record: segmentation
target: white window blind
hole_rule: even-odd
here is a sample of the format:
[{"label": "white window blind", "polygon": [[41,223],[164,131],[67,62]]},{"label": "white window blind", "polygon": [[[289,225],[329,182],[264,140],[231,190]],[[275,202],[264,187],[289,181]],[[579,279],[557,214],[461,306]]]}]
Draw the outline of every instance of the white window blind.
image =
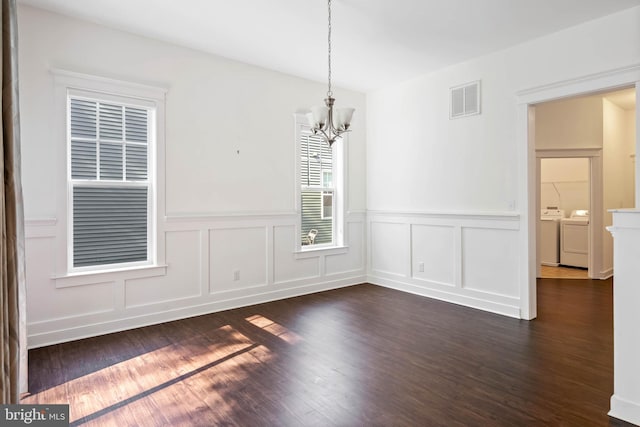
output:
[{"label": "white window blind", "polygon": [[72,191],[73,268],[147,261],[149,257],[149,193],[150,189],[149,170],[149,155],[150,135],[149,130],[150,110],[101,100],[71,97],[69,101],[70,135],[70,179]]}]

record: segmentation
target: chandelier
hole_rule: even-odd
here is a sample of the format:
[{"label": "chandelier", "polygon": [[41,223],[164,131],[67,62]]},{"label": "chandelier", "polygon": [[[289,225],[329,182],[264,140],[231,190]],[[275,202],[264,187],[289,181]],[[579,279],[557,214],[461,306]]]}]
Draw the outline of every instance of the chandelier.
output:
[{"label": "chandelier", "polygon": [[327,97],[324,101],[326,106],[316,106],[311,108],[311,112],[307,114],[308,121],[314,134],[320,134],[330,146],[344,133],[349,131],[352,116],[355,110],[354,108],[334,108],[335,99],[333,97],[331,78],[331,0],[327,0],[328,8],[328,86]]}]

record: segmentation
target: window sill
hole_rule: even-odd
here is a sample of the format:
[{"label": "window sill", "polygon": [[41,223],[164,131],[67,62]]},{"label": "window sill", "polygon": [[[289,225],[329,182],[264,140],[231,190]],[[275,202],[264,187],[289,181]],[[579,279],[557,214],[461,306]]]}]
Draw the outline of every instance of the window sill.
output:
[{"label": "window sill", "polygon": [[302,249],[294,252],[294,259],[303,259],[329,255],[337,255],[344,254],[348,253],[349,247],[347,246],[327,246],[329,247],[308,248]]},{"label": "window sill", "polygon": [[139,266],[126,268],[122,268],[110,270],[94,270],[85,272],[69,273],[62,275],[53,277],[56,288],[63,288],[79,286],[93,285],[112,282],[116,280],[129,279],[135,279],[162,276],[166,275],[167,265],[149,265],[147,266]]}]

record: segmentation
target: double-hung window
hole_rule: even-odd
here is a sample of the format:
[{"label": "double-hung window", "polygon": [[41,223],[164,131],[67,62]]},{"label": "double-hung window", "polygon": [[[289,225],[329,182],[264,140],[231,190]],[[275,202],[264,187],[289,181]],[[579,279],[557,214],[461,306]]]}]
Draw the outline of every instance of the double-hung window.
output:
[{"label": "double-hung window", "polygon": [[152,234],[154,222],[153,187],[154,108],[148,104],[131,99],[93,93],[69,91],[67,99],[68,135],[68,172],[69,194],[68,204],[70,241],[69,250],[69,268],[79,271],[152,264],[153,260]]},{"label": "double-hung window", "polygon": [[337,246],[342,244],[342,204],[343,198],[342,157],[344,141],[338,141],[331,148],[321,136],[313,134],[307,125],[298,123],[297,134],[299,178],[300,244],[303,249]]}]

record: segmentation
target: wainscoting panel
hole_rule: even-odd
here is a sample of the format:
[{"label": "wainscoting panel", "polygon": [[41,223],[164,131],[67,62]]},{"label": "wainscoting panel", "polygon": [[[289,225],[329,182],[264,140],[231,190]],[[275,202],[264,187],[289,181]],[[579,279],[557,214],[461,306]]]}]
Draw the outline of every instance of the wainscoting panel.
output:
[{"label": "wainscoting panel", "polygon": [[367,217],[371,235],[368,242],[369,258],[368,282],[505,315],[520,318],[520,305],[518,281],[518,263],[519,215],[511,212],[501,213],[394,212],[371,211]]},{"label": "wainscoting panel", "polygon": [[[106,280],[102,283],[98,283],[89,287],[80,287],[56,289],[52,273],[55,269],[55,241],[52,237],[29,238],[29,243],[26,247],[26,262],[28,270],[27,274],[29,311],[28,321],[35,324],[76,315],[83,315],[91,313],[99,313],[113,310],[114,304],[114,282]],[[31,289],[38,289],[37,297],[33,296]]]},{"label": "wainscoting panel", "polygon": [[248,288],[267,285],[267,232],[266,227],[250,227],[246,228],[237,228],[215,229],[209,232],[210,293],[214,293]]},{"label": "wainscoting panel", "polygon": [[200,293],[200,243],[201,233],[197,231],[187,231],[175,232],[165,232],[166,250],[166,262],[171,268],[167,268],[167,275],[137,279],[125,279],[125,307],[130,308],[193,297],[197,297]]},{"label": "wainscoting panel", "polygon": [[499,295],[517,298],[519,294],[518,277],[518,258],[517,235],[516,231],[482,228],[463,228],[462,233],[463,251],[462,278],[463,288]]},{"label": "wainscoting panel", "polygon": [[295,213],[269,213],[167,217],[158,225],[158,265],[148,268],[108,271],[97,273],[68,275],[58,255],[65,246],[65,236],[59,236],[56,218],[31,220],[26,222],[28,348],[32,348],[249,305],[362,283],[366,280],[364,234],[366,214],[362,212],[348,214],[346,219],[348,250],[313,251],[301,257],[296,252],[296,229],[297,217]]},{"label": "wainscoting panel", "polygon": [[409,258],[410,248],[408,244],[409,238],[409,224],[400,222],[387,222],[371,220],[370,225],[370,250],[371,262],[370,268],[373,273],[388,277],[407,277],[409,273],[411,263]]},{"label": "wainscoting panel", "polygon": [[517,256],[519,217],[514,214],[448,214],[376,212],[346,215],[345,249],[296,253],[296,214],[284,214],[172,217],[160,224],[159,251],[162,255],[160,266],[148,269],[69,276],[61,268],[57,255],[64,243],[59,240],[55,219],[27,221],[27,314],[29,347],[35,347],[247,305],[371,281],[376,284],[516,317],[520,316],[517,286],[518,261]]},{"label": "wainscoting panel", "polygon": [[302,279],[311,279],[320,277],[320,253],[315,257],[300,259],[296,259],[295,254],[296,235],[294,224],[287,226],[275,226],[273,233],[274,238],[273,245],[274,263],[273,268],[274,274],[273,283],[278,285],[287,283]]},{"label": "wainscoting panel", "polygon": [[346,243],[348,247],[348,252],[344,254],[326,256],[325,267],[326,275],[329,276],[339,275],[345,273],[351,273],[356,272],[359,274],[365,274],[364,261],[365,261],[364,226],[364,222],[351,222],[347,223],[347,230]]},{"label": "wainscoting panel", "polygon": [[412,262],[412,276],[416,279],[452,286],[456,286],[456,267],[457,263],[456,254],[460,243],[455,241],[456,232],[456,228],[449,226],[438,226],[414,224],[411,228]]}]

